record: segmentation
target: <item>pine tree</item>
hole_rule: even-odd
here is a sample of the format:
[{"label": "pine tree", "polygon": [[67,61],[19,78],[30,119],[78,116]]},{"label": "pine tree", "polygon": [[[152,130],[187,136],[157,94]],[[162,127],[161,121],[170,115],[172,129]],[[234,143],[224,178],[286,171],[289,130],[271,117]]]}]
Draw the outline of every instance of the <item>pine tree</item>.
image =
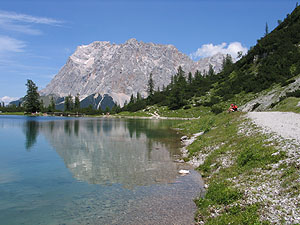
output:
[{"label": "pine tree", "polygon": [[152,75],[152,73],[150,73],[150,76],[148,82],[148,92],[149,96],[152,96],[154,92],[154,83]]},{"label": "pine tree", "polygon": [[130,102],[128,103],[133,104],[135,101],[133,94],[132,94],[130,98]]},{"label": "pine tree", "polygon": [[136,98],[137,102],[141,100],[142,100],[141,94],[138,92],[137,93],[137,97]]},{"label": "pine tree", "polygon": [[50,103],[49,107],[50,105],[50,111],[54,112],[55,110],[55,102],[53,96],[51,96]]},{"label": "pine tree", "polygon": [[28,112],[32,113],[36,112],[40,110],[39,93],[37,92],[38,88],[32,80],[27,80],[26,87],[27,85],[27,93],[24,98],[25,99],[24,104],[26,112]]},{"label": "pine tree", "polygon": [[209,66],[208,76],[212,76],[216,74],[215,73],[213,69],[213,67],[210,63]]},{"label": "pine tree", "polygon": [[[40,111],[44,112],[45,108],[44,107],[44,102],[42,98],[40,101]],[[19,106],[20,108],[20,105]]]},{"label": "pine tree", "polygon": [[266,23],[265,28],[265,35],[263,36],[267,36],[269,33],[268,23]]},{"label": "pine tree", "polygon": [[80,109],[80,105],[79,94],[77,94],[75,98],[74,109],[77,111],[81,110]]},{"label": "pine tree", "polygon": [[178,109],[183,106],[185,105],[185,94],[187,86],[187,82],[185,76],[185,72],[183,71],[181,66],[179,66],[177,73],[173,78],[173,81],[174,83],[171,88],[169,99],[169,108],[172,109]]},{"label": "pine tree", "polygon": [[190,71],[188,74],[188,84],[191,85],[192,83],[192,73]]},{"label": "pine tree", "polygon": [[73,96],[69,95],[65,97],[65,102],[64,106],[65,106],[64,110],[67,111],[71,111],[73,108],[73,102],[72,97]]}]

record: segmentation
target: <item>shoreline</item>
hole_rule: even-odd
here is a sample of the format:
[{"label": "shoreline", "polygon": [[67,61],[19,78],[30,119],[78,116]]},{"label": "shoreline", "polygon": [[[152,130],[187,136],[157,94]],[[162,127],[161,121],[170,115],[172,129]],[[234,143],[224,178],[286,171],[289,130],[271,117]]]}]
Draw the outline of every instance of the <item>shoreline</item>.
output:
[{"label": "shoreline", "polygon": [[[282,223],[292,224],[300,222],[300,215],[297,211],[297,205],[300,201],[299,188],[299,157],[299,143],[285,138],[278,134],[268,130],[262,125],[256,124],[256,121],[248,119],[250,114],[223,114],[211,117],[215,122],[209,127],[204,128],[198,124],[206,122],[202,117],[198,123],[197,129],[191,127],[195,125],[191,123],[185,124],[185,129],[180,129],[182,133],[189,134],[190,138],[183,136],[182,139],[183,146],[181,150],[184,161],[194,166],[195,170],[201,174],[203,180],[205,191],[210,192],[209,196],[201,197],[195,200],[198,207],[197,213],[195,216],[197,224],[204,224],[209,221],[217,223],[222,220],[224,224],[233,223],[240,223],[240,221],[248,220],[252,223],[260,223],[269,222],[273,224]],[[237,214],[231,213],[230,208],[238,210]],[[216,200],[213,196],[219,196]],[[225,198],[222,201],[218,198]],[[198,132],[204,130],[207,132]]]}]

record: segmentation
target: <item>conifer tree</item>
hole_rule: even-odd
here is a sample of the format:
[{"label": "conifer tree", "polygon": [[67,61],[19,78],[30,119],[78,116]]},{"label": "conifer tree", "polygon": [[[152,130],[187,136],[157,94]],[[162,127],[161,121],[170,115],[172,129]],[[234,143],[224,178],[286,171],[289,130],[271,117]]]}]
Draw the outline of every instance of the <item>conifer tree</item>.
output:
[{"label": "conifer tree", "polygon": [[74,109],[77,111],[81,110],[80,109],[80,104],[79,95],[78,93],[75,97]]},{"label": "conifer tree", "polygon": [[209,67],[208,76],[212,76],[216,74],[215,73],[213,69],[213,67],[210,63]]},{"label": "conifer tree", "polygon": [[27,80],[26,87],[27,85],[27,93],[24,98],[25,99],[24,104],[26,112],[28,112],[32,113],[36,112],[40,110],[39,93],[37,92],[38,88],[32,80]]},{"label": "conifer tree", "polygon": [[152,73],[150,73],[150,76],[148,82],[148,92],[149,96],[152,96],[154,92],[154,83],[152,75]]},{"label": "conifer tree", "polygon": [[141,94],[138,92],[137,93],[137,97],[136,98],[137,102],[141,100],[142,100]]},{"label": "conifer tree", "polygon": [[55,110],[55,102],[53,96],[51,96],[50,103],[49,107],[50,105],[50,111],[54,112]]},{"label": "conifer tree", "polygon": [[133,104],[135,101],[133,94],[132,94],[130,98],[130,102],[128,103]]},{"label": "conifer tree", "polygon": [[192,73],[190,71],[188,74],[188,84],[191,85],[192,83]]},{"label": "conifer tree", "polygon": [[263,36],[267,36],[269,33],[268,23],[266,23],[265,28],[265,35]]},{"label": "conifer tree", "polygon": [[65,105],[65,111],[71,111],[73,108],[73,102],[72,97],[73,96],[69,95],[65,97],[65,102],[64,107]]}]

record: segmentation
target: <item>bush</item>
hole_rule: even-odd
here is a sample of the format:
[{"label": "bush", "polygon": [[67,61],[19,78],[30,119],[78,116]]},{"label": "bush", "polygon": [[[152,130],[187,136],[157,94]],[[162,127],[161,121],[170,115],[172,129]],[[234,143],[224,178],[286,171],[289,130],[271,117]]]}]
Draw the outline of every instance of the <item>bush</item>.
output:
[{"label": "bush", "polygon": [[283,87],[295,82],[295,79],[290,79],[292,80],[287,80],[281,83],[281,87]]},{"label": "bush", "polygon": [[192,107],[189,105],[187,105],[182,108],[185,110],[190,109]]},{"label": "bush", "polygon": [[216,114],[219,114],[223,112],[223,108],[219,106],[214,106],[216,105],[212,106],[211,110],[214,114],[218,115]]},{"label": "bush", "polygon": [[292,92],[288,92],[286,93],[286,97],[295,97],[299,98],[300,96],[300,89],[296,90]]}]

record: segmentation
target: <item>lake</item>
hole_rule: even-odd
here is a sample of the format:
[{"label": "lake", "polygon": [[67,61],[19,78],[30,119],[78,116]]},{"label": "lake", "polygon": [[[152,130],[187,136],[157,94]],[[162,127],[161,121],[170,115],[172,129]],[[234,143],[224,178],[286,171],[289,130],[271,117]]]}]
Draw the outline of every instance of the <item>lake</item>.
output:
[{"label": "lake", "polygon": [[196,209],[193,199],[201,194],[203,190],[203,183],[199,174],[191,169],[190,175],[182,176],[178,174],[178,170],[189,168],[184,164],[174,162],[180,154],[180,135],[174,130],[169,128],[179,121],[157,120],[94,118],[29,117],[23,116],[10,116],[0,115],[0,223],[12,225],[17,224],[41,224],[46,225],[51,224],[193,224],[194,214]]}]

